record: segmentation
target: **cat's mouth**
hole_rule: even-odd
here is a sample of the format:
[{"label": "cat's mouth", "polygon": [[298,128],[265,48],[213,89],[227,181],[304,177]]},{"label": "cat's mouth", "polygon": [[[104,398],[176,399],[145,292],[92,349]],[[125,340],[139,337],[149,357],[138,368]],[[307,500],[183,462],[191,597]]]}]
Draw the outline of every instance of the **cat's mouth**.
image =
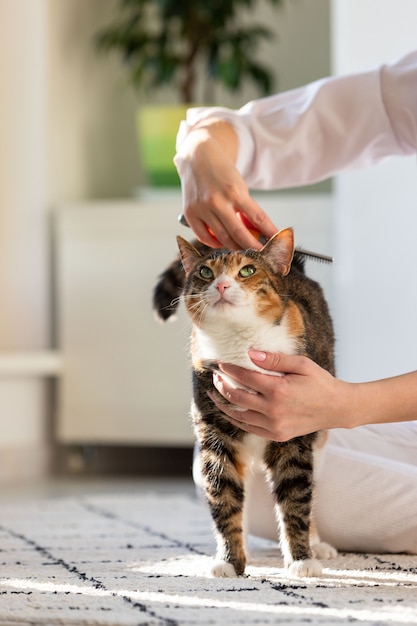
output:
[{"label": "cat's mouth", "polygon": [[237,305],[232,301],[228,299],[223,295],[222,295],[214,302],[213,303],[213,307],[220,308],[224,308],[233,307]]},{"label": "cat's mouth", "polygon": [[246,308],[250,306],[250,303],[246,300],[237,296],[237,294],[228,294],[222,293],[218,297],[213,299],[211,306],[218,310],[223,310],[240,308]]}]

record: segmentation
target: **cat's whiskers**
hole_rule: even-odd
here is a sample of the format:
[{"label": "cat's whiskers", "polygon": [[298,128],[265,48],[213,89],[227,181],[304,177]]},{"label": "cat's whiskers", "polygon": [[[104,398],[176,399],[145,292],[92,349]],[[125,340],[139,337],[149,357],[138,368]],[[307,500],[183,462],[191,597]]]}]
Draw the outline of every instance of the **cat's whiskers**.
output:
[{"label": "cat's whiskers", "polygon": [[176,308],[179,303],[188,299],[199,298],[199,294],[181,294],[181,295],[177,297],[172,299],[169,304],[164,309]]},{"label": "cat's whiskers", "polygon": [[204,302],[204,298],[189,307],[189,311],[195,316],[195,321],[196,323],[200,323],[203,318],[205,313],[207,309],[210,305],[210,302]]},{"label": "cat's whiskers", "polygon": [[[202,293],[187,294],[183,296],[184,301],[187,300],[189,301],[186,303],[189,313],[195,316],[197,321],[201,321],[207,309],[210,305],[210,300],[207,294],[204,292]],[[190,300],[195,300],[195,303],[190,303]]]},{"label": "cat's whiskers", "polygon": [[171,300],[170,304],[166,307],[167,309],[172,307],[176,307],[183,299],[183,298],[182,294],[181,296],[175,298]]},{"label": "cat's whiskers", "polygon": [[[202,294],[200,293],[191,293],[187,294],[182,294],[184,295],[180,296],[180,299],[187,300],[191,300],[193,299],[198,300],[202,299]],[[203,294],[203,298],[205,295],[206,294]]]}]

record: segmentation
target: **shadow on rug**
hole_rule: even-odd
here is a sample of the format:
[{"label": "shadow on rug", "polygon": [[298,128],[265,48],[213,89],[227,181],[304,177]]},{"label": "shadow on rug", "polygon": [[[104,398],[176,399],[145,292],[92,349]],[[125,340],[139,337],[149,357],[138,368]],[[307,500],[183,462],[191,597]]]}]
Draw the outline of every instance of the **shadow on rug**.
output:
[{"label": "shadow on rug", "polygon": [[294,581],[285,577],[280,554],[275,544],[257,539],[251,540],[251,561],[246,578],[216,579],[206,577],[214,547],[209,517],[204,505],[190,496],[150,494],[139,496],[107,496],[80,498],[39,500],[34,503],[3,506],[0,515],[0,624],[17,625],[156,625],[160,626],[222,624],[244,626],[254,624],[332,624],[356,623],[363,625],[417,624],[417,558],[405,555],[372,555],[342,554],[336,559],[324,563],[323,577]]}]

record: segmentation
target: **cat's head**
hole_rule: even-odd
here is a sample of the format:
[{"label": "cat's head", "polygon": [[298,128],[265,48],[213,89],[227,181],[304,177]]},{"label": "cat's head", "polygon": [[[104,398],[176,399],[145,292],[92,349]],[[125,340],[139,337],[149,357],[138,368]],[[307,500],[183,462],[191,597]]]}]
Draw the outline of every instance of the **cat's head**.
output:
[{"label": "cat's head", "polygon": [[193,245],[181,237],[177,237],[182,262],[186,275],[186,282],[184,290],[184,299],[186,308],[193,322],[198,326],[204,326],[205,321],[225,319],[243,321],[252,317],[249,313],[261,316],[275,323],[282,313],[284,302],[282,297],[283,277],[289,273],[294,252],[294,237],[292,228],[287,228],[280,231],[266,243],[260,251],[250,249],[243,251],[213,250],[207,255],[201,254]]}]

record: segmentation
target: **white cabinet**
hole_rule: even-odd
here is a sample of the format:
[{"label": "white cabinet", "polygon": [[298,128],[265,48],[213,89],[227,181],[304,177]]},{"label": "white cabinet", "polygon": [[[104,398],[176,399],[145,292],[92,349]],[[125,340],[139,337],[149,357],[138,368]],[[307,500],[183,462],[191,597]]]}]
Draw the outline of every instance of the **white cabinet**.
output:
[{"label": "white cabinet", "polygon": [[[191,379],[188,362],[189,325],[182,307],[178,320],[163,326],[156,322],[151,307],[152,292],[158,275],[176,255],[176,233],[192,239],[192,232],[177,224],[177,216],[181,209],[180,192],[171,191],[136,201],[92,202],[64,207],[57,212],[55,233],[57,266],[56,275],[58,340],[62,358],[62,372],[59,384],[59,404],[57,420],[57,437],[64,443],[184,446],[191,443],[193,439],[189,418]],[[330,201],[327,196],[300,197],[262,195],[258,199],[280,227],[294,225],[298,243],[325,253],[331,252],[329,219]],[[320,264],[308,263],[313,271],[329,279],[332,269]]]},{"label": "white cabinet", "polygon": [[137,443],[182,445],[193,440],[188,418],[190,391],[187,351],[188,329],[183,314],[176,324],[161,325],[154,320],[151,305],[152,290],[158,275],[176,253],[175,231],[178,208],[170,204],[115,202],[68,206],[57,214],[57,284],[59,344],[63,355],[63,370],[59,388],[58,438],[65,442],[121,444]]}]

